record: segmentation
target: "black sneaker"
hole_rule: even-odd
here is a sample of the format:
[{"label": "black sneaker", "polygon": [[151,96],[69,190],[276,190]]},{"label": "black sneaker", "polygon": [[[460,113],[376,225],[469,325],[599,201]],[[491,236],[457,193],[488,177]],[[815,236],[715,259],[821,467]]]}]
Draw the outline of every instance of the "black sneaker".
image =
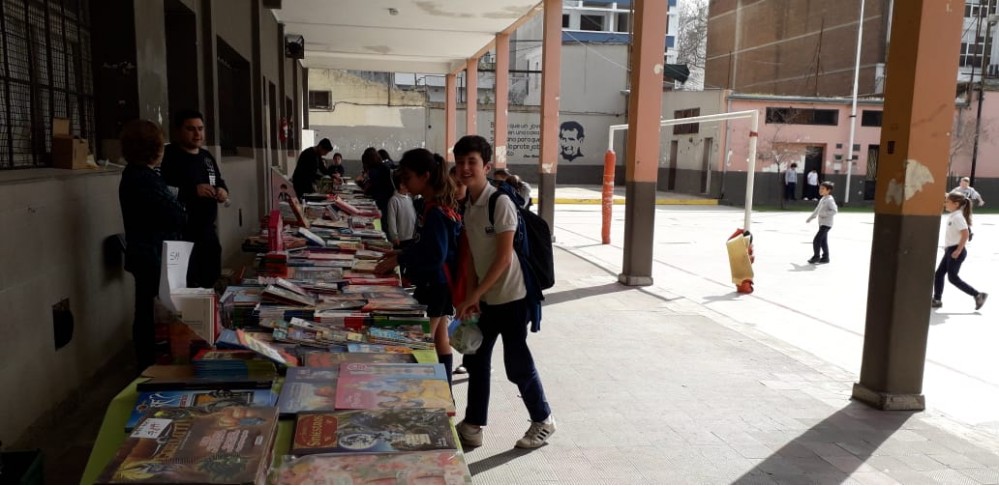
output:
[{"label": "black sneaker", "polygon": [[828,257],[824,257],[820,259],[819,259],[818,263],[821,264],[825,264],[830,263],[830,259]]},{"label": "black sneaker", "polygon": [[938,308],[942,307],[942,301],[938,299],[934,299],[932,300],[931,301],[931,308]]},{"label": "black sneaker", "polygon": [[975,301],[976,305],[975,310],[979,310],[984,304],[989,294],[985,293],[980,293],[975,297]]},{"label": "black sneaker", "polygon": [[810,264],[816,264],[820,262],[820,259],[817,257],[813,257],[808,260],[809,265]]}]

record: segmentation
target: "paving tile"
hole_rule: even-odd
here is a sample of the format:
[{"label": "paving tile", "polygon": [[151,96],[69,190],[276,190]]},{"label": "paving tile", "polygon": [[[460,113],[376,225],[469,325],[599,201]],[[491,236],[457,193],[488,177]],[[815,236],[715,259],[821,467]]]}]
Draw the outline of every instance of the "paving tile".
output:
[{"label": "paving tile", "polygon": [[999,484],[999,468],[984,468],[980,469],[962,469],[958,472],[976,481],[981,484]]},{"label": "paving tile", "polygon": [[939,471],[930,471],[922,473],[940,483],[945,484],[977,484],[979,483],[972,478],[955,470],[943,470]]},{"label": "paving tile", "polygon": [[854,480],[861,484],[871,484],[875,485],[894,484],[900,484],[898,481],[889,476],[882,473],[874,472],[860,472],[849,475],[849,479]]},{"label": "paving tile", "polygon": [[986,467],[981,464],[963,455],[955,453],[949,453],[947,454],[930,454],[929,457],[953,469],[976,469]]}]

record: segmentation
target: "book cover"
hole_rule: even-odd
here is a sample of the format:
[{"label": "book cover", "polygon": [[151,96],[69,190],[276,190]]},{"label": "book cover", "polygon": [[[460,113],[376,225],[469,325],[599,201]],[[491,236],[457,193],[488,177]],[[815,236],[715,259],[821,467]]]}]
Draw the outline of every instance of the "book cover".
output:
[{"label": "book cover", "polygon": [[126,439],[98,479],[99,484],[260,484],[265,478],[278,420],[277,409],[272,407],[229,406],[221,409],[193,408],[163,408],[150,412]]},{"label": "book cover", "polygon": [[320,368],[336,367],[343,363],[417,363],[412,354],[390,353],[336,353],[317,351],[310,351],[305,353],[304,358],[304,366]]},{"label": "book cover", "polygon": [[[335,408],[339,410],[412,408],[444,408],[450,416],[455,413],[453,400],[442,365],[375,365],[355,363],[346,363],[341,365],[336,392]],[[398,368],[391,373],[386,369],[380,367],[405,367],[406,369]]]},{"label": "book cover", "polygon": [[336,383],[338,372],[337,368],[300,368],[289,369],[278,401],[278,405],[281,415],[289,415],[304,412],[328,412],[334,410]]},{"label": "book cover", "polygon": [[348,352],[355,353],[389,353],[412,354],[412,349],[407,347],[401,346],[380,345],[357,343],[351,343],[347,345]]},{"label": "book cover", "polygon": [[347,453],[408,452],[430,450],[457,449],[449,418],[444,409],[396,409],[392,410],[365,410],[302,414],[298,416],[291,452],[295,455],[323,453]]},{"label": "book cover", "polygon": [[192,407],[203,407],[207,410],[215,410],[230,406],[241,405],[252,405],[269,407],[275,405],[276,395],[270,390],[174,390],[172,391],[157,391],[140,393],[135,406],[125,428],[126,431],[132,430],[138,423],[144,414],[154,409],[169,407],[179,408]]},{"label": "book cover", "polygon": [[411,452],[395,454],[368,454],[352,455],[328,454],[306,455],[293,460],[285,461],[275,474],[274,478],[277,484],[471,484],[471,478],[466,461],[461,453],[456,451],[435,451],[433,452]]}]

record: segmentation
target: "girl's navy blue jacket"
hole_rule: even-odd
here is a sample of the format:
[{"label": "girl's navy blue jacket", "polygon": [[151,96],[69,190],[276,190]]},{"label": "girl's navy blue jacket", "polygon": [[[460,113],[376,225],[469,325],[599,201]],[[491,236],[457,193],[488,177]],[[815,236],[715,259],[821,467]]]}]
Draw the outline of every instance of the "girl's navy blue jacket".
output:
[{"label": "girl's navy blue jacket", "polygon": [[454,267],[457,259],[458,239],[461,229],[460,216],[454,211],[448,211],[435,204],[424,210],[422,215],[418,218],[416,233],[413,243],[402,250],[398,257],[398,262],[407,278],[417,286],[448,283],[444,269],[446,265]]}]

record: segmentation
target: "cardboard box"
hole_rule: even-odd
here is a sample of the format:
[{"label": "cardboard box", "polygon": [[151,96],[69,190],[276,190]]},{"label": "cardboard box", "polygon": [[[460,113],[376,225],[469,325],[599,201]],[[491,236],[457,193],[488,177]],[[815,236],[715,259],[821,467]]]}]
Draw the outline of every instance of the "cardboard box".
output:
[{"label": "cardboard box", "polygon": [[53,118],[52,139],[52,147],[51,151],[52,159],[52,166],[55,168],[68,169],[85,169],[89,168],[87,161],[89,153],[89,145],[88,141],[73,136],[70,132],[70,120],[62,118]]}]

